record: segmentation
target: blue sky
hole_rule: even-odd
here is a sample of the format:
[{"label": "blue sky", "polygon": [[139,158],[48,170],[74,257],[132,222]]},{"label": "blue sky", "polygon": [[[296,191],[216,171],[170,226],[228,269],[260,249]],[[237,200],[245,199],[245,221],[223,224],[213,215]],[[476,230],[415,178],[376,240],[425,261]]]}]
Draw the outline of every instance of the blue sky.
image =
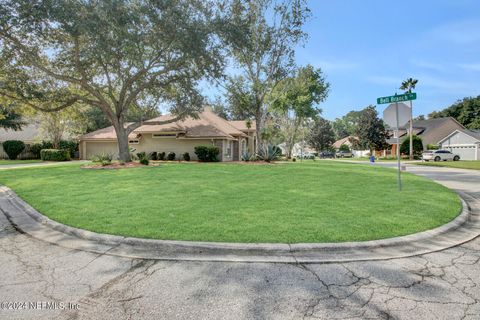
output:
[{"label": "blue sky", "polygon": [[[311,64],[323,69],[331,86],[331,91],[327,100],[322,104],[323,116],[330,120],[343,115],[352,110],[359,110],[370,104],[375,104],[377,97],[394,94],[404,79],[410,77],[419,79],[417,86],[417,99],[414,103],[414,115],[425,114],[448,106],[463,97],[480,95],[480,1],[476,0],[424,0],[420,1],[344,0],[333,1],[319,0],[309,2],[314,16],[305,28],[310,37],[305,47],[297,49],[297,61],[299,65]],[[387,105],[380,105],[376,108],[381,113]]]}]

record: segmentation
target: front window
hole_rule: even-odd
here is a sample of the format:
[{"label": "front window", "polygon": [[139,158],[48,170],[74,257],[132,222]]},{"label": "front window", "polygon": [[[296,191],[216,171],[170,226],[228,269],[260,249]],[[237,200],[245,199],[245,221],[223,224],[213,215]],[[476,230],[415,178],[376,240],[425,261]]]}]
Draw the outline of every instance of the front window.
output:
[{"label": "front window", "polygon": [[232,142],[230,141],[226,141],[226,143],[224,151],[224,155],[228,157],[231,157],[232,149]]}]

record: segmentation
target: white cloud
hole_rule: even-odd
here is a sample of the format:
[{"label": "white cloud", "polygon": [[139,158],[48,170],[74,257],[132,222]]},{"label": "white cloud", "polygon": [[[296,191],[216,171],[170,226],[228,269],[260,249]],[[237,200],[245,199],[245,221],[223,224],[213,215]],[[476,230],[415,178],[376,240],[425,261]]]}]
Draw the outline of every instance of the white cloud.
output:
[{"label": "white cloud", "polygon": [[476,19],[469,20],[458,21],[442,25],[435,28],[431,30],[427,33],[427,36],[440,41],[449,43],[444,43],[444,45],[448,45],[452,43],[460,45],[465,45],[477,43],[480,43],[480,20]]},{"label": "white cloud", "polygon": [[480,63],[471,63],[467,64],[459,64],[458,66],[468,71],[480,71]]},{"label": "white cloud", "polygon": [[413,65],[419,68],[432,70],[441,72],[446,70],[446,68],[445,64],[440,64],[427,61],[424,60],[412,59],[411,58],[410,63]]}]

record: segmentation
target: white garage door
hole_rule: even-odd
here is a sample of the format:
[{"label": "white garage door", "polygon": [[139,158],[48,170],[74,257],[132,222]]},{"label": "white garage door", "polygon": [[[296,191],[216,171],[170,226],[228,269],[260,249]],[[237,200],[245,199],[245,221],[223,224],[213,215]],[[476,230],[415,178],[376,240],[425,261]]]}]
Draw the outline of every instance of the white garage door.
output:
[{"label": "white garage door", "polygon": [[450,146],[445,148],[445,149],[449,150],[453,153],[459,155],[461,160],[477,160],[475,159],[476,153],[476,147],[474,146]]}]

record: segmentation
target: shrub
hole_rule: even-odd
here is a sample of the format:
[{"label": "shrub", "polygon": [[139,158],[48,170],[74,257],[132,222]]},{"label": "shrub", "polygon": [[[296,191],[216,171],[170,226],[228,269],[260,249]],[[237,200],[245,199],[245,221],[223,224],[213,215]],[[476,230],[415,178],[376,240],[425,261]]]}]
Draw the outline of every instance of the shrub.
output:
[{"label": "shrub", "polygon": [[68,150],[70,154],[71,158],[75,157],[75,153],[78,149],[78,144],[76,141],[70,140],[61,140],[59,143],[59,149],[61,149]]},{"label": "shrub", "polygon": [[439,146],[434,144],[427,144],[427,149],[430,150],[438,150],[439,148]]},{"label": "shrub", "polygon": [[165,159],[166,153],[164,152],[159,152],[158,155],[158,160],[164,161]]},{"label": "shrub", "polygon": [[258,156],[259,159],[265,161],[265,162],[269,162],[277,160],[279,155],[279,148],[275,148],[274,146],[270,145],[268,145],[267,148],[263,149],[260,149],[257,156]]},{"label": "shrub", "polygon": [[188,152],[185,152],[183,155],[183,159],[186,161],[190,161],[191,160],[190,156]]},{"label": "shrub", "polygon": [[138,159],[139,160],[146,158],[147,158],[146,153],[147,152],[140,152],[136,154],[136,156]]},{"label": "shrub", "polygon": [[35,143],[30,146],[30,150],[36,159],[40,159],[40,153],[42,149],[53,149],[53,145],[51,142],[45,141],[40,142],[42,143]]},{"label": "shrub", "polygon": [[218,160],[218,156],[220,152],[219,148],[215,146],[196,146],[195,149],[195,153],[200,161],[203,162],[217,162]]},{"label": "shrub", "polygon": [[175,160],[175,158],[176,154],[173,152],[169,152],[167,156],[167,160],[171,161]]},{"label": "shrub", "polygon": [[296,162],[296,158],[292,158],[292,162]]},{"label": "shrub", "polygon": [[[415,135],[412,136],[413,150],[413,154],[416,155],[420,155],[423,151],[423,145],[421,137]],[[407,136],[402,142],[400,146],[400,153],[407,154],[409,154],[409,136]]]},{"label": "shrub", "polygon": [[244,151],[241,158],[242,161],[246,161],[246,162],[250,161],[251,157],[250,153],[248,151]]},{"label": "shrub", "polygon": [[339,149],[339,151],[343,151],[350,152],[350,147],[348,145],[344,144],[342,144]]},{"label": "shrub", "polygon": [[25,149],[25,145],[24,142],[17,140],[9,140],[4,142],[3,143],[3,148],[6,153],[11,160],[15,160],[20,153]]},{"label": "shrub", "polygon": [[139,162],[141,163],[139,164],[145,165],[149,165],[149,160],[145,157],[146,158],[141,158]]},{"label": "shrub", "polygon": [[40,155],[41,153],[41,160],[46,161],[68,161],[72,158],[70,158],[70,154],[68,150],[52,149],[42,149]]},{"label": "shrub", "polygon": [[274,147],[273,145],[273,149],[276,150],[277,153],[279,157],[282,156],[282,149],[279,147],[275,145]]},{"label": "shrub", "polygon": [[93,162],[97,162],[102,164],[102,166],[105,166],[111,164],[113,158],[113,154],[103,153],[101,154],[97,154],[92,156],[91,159]]},{"label": "shrub", "polygon": [[157,152],[153,151],[155,152],[151,152],[149,155],[150,159],[153,160],[157,160],[158,158]]}]

